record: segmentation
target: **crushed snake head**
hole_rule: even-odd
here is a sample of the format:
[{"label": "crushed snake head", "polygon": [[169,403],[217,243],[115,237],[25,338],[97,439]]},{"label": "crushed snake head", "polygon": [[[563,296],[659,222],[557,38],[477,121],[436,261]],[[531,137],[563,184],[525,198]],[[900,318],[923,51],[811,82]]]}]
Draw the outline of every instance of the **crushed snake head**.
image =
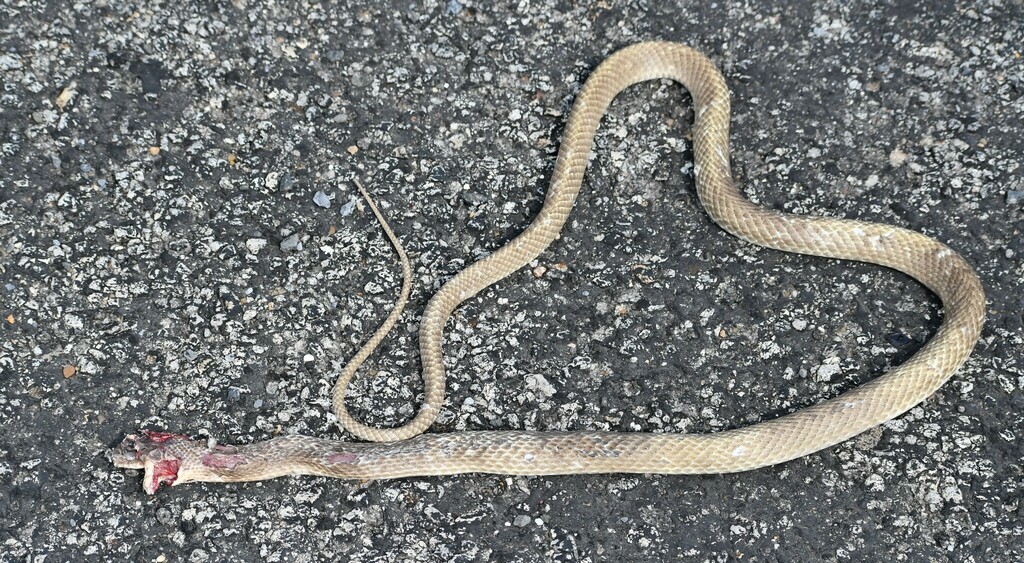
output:
[{"label": "crushed snake head", "polygon": [[[172,486],[195,481],[218,482],[246,481],[245,475],[265,476],[276,472],[266,470],[267,463],[260,453],[244,446],[219,445],[211,441],[192,439],[188,435],[143,430],[139,433],[126,436],[120,445],[110,451],[109,456],[114,466],[129,469],[141,469],[145,471],[143,487],[148,494],[155,494],[162,483]],[[333,452],[332,457],[337,458],[343,453]],[[289,473],[277,471],[277,475]]]},{"label": "crushed snake head", "polygon": [[164,482],[170,486],[199,481],[211,481],[218,482],[246,480],[239,478],[238,474],[265,465],[258,454],[244,453],[244,447],[221,445],[205,440],[192,439],[188,435],[143,430],[138,434],[131,434],[125,437],[121,444],[109,452],[110,459],[115,466],[128,469],[141,469],[145,471],[143,487],[147,493],[154,494]]},{"label": "crushed snake head", "polygon": [[[128,434],[119,445],[108,452],[109,460],[118,468],[144,470],[143,488],[147,494],[155,494],[163,483],[172,486],[193,482],[235,482],[267,479],[284,475],[335,472],[344,477],[365,478],[365,471],[360,464],[367,452],[367,444],[355,444],[294,435],[280,436],[259,444],[234,446],[217,444],[211,440],[191,438],[187,435],[146,430],[141,430],[138,434]],[[277,457],[281,452],[301,462],[283,463]],[[416,442],[409,441],[409,447]]]},{"label": "crushed snake head", "polygon": [[143,487],[148,494],[155,494],[163,482],[171,486],[187,482],[199,480],[206,476],[204,471],[196,471],[195,460],[202,460],[204,454],[210,450],[207,442],[192,439],[185,435],[143,430],[138,434],[131,434],[125,437],[121,444],[109,452],[110,459],[116,467],[130,469],[141,469],[145,471]]}]

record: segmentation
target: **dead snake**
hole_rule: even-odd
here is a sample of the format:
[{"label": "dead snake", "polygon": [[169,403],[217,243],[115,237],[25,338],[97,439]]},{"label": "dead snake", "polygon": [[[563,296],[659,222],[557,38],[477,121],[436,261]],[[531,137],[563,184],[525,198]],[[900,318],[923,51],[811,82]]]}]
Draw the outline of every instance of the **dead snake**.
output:
[{"label": "dead snake", "polygon": [[[791,460],[833,445],[902,414],[935,392],[967,358],[978,339],[985,315],[984,291],[971,266],[952,250],[929,237],[897,227],[852,220],[788,214],[759,207],[744,198],[731,180],[729,141],[730,104],[725,80],[710,60],[693,49],[673,43],[649,42],[626,47],[608,58],[589,76],[572,108],[543,208],[524,232],[492,254],[459,272],[429,301],[421,321],[420,344],[426,397],[415,419],[399,429],[375,429],[352,420],[344,405],[345,388],[357,368],[394,324],[409,294],[410,270],[404,251],[367,195],[367,200],[402,257],[405,279],[398,306],[341,374],[334,392],[334,408],[341,424],[356,436],[376,443],[355,443],[289,434],[251,445],[224,446],[175,434],[146,431],[128,437],[109,454],[115,466],[145,470],[144,490],[153,494],[162,483],[255,481],[286,475],[309,474],[352,479],[377,479],[468,473],[535,475],[613,473],[701,474],[743,471]],[[838,397],[772,420],[712,434],[532,431],[472,431],[423,435],[437,415],[444,399],[443,328],[452,311],[464,301],[533,260],[558,237],[579,193],[595,133],[606,109],[619,92],[633,84],[664,77],[684,84],[696,105],[693,132],[696,188],[702,204],[717,225],[741,239],[778,250],[883,265],[909,274],[941,298],[945,319],[931,340],[902,365]]]}]

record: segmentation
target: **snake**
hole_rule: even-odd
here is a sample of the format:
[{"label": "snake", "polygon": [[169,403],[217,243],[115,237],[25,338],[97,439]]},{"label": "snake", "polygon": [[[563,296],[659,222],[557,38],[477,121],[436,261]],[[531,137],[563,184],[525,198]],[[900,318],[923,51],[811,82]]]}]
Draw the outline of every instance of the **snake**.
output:
[{"label": "snake", "polygon": [[[333,407],[341,426],[363,441],[351,441],[287,434],[251,444],[229,445],[176,433],[148,430],[130,434],[108,453],[116,467],[144,470],[143,489],[151,495],[163,484],[255,481],[289,475],[310,475],[366,480],[482,473],[531,476],[620,473],[645,474],[720,474],[747,471],[793,460],[833,446],[903,414],[936,392],[967,359],[980,336],[985,316],[985,297],[981,282],[969,263],[948,246],[922,234],[900,227],[843,218],[792,214],[757,205],[744,196],[732,179],[729,143],[730,103],[727,83],[713,62],[698,50],[676,43],[657,41],[629,45],[606,58],[587,78],[572,106],[542,208],[523,233],[451,277],[429,301],[420,320],[419,338],[425,399],[411,421],[397,428],[374,428],[354,420],[343,403],[349,380],[397,320],[409,296],[410,268],[404,250],[362,184],[357,185],[400,256],[403,266],[403,288],[392,313],[340,373],[333,394]],[[700,203],[716,224],[739,239],[780,251],[874,264],[900,271],[920,282],[941,300],[944,318],[930,339],[905,362],[857,387],[780,417],[710,433],[657,432],[492,430],[427,433],[443,405],[445,390],[443,343],[445,323],[460,304],[534,260],[559,236],[580,191],[597,129],[614,98],[632,84],[664,78],[680,83],[691,95],[694,107],[692,134],[695,186]]]}]

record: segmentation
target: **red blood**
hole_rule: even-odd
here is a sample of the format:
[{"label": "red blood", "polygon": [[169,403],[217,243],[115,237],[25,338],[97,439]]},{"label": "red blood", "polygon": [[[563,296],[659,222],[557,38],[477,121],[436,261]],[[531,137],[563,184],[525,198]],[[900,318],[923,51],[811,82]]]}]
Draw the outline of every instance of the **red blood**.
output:
[{"label": "red blood", "polygon": [[151,494],[155,493],[159,488],[160,484],[165,482],[169,485],[173,485],[177,478],[179,467],[179,461],[175,459],[166,459],[155,463],[149,480],[145,485],[146,491]]},{"label": "red blood", "polygon": [[145,430],[141,432],[154,443],[162,443],[174,439],[190,439],[186,435],[163,432],[160,432]]},{"label": "red blood", "polygon": [[358,460],[358,456],[349,452],[345,452],[341,453],[334,453],[327,456],[326,459],[327,463],[332,464],[355,464]]}]

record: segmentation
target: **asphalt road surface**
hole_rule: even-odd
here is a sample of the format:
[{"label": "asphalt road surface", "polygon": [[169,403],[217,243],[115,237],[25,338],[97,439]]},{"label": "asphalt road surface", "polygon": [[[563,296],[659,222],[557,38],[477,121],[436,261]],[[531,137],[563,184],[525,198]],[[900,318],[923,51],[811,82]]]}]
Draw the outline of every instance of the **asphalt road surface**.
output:
[{"label": "asphalt road surface", "polygon": [[[1024,8],[1016,1],[937,3],[929,10],[885,2],[701,3],[623,2],[368,2],[356,5],[285,2],[7,2],[0,2],[0,556],[2,561],[812,561],[1012,561],[1024,558],[1021,452],[1024,374]],[[707,53],[725,74],[734,102],[732,169],[749,197],[774,209],[900,224],[946,242],[976,267],[988,293],[989,319],[972,359],[937,394],[904,416],[838,446],[770,469],[725,476],[606,475],[532,478],[475,475],[363,483],[299,477],[242,485],[193,484],[144,495],[138,472],[113,469],[104,452],[140,426],[246,444],[289,432],[348,439],[332,421],[329,393],[335,373],[389,312],[401,275],[393,253],[351,183],[359,177],[377,197],[414,261],[414,299],[396,330],[353,386],[349,407],[365,422],[391,426],[408,418],[419,405],[417,319],[427,299],[445,279],[521,231],[540,207],[570,105],[590,70],[614,49],[649,38],[684,42]],[[885,268],[784,254],[737,241],[710,222],[694,195],[689,97],[677,84],[640,84],[619,97],[601,127],[582,195],[561,239],[530,266],[466,303],[447,327],[449,390],[435,433],[474,429],[603,429],[658,432],[711,432],[773,418],[839,394],[904,361],[926,341],[942,320],[938,302],[921,285]]]}]

